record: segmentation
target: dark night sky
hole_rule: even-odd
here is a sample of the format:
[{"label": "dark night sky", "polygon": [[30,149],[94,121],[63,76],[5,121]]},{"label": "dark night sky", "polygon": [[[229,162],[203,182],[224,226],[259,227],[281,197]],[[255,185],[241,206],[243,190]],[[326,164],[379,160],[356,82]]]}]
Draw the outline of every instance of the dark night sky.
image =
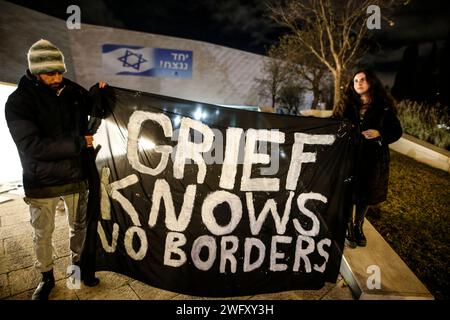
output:
[{"label": "dark night sky", "polygon": [[[76,4],[80,6],[82,23],[86,23],[127,29],[204,41],[261,54],[265,54],[267,48],[276,41],[281,30],[274,25],[266,15],[264,0],[133,0],[123,1],[101,0],[90,1],[86,0],[77,1],[71,0],[45,1],[27,0],[9,0],[9,1],[64,19],[70,16],[65,12],[69,4]],[[379,45],[376,54],[366,58],[374,67],[383,69],[389,72],[393,70],[401,57],[404,46],[414,43],[421,44],[423,55],[434,40],[441,44],[446,38],[450,30],[450,1],[442,0],[410,0],[409,6],[403,6],[393,14],[393,18],[396,24],[392,27],[384,27],[379,31],[374,32]]]},{"label": "dark night sky", "polygon": [[277,39],[277,29],[265,14],[265,7],[262,0],[190,0],[186,1],[172,0],[133,0],[123,1],[97,0],[93,1],[83,0],[79,1],[69,0],[47,1],[25,0],[11,0],[9,1],[57,17],[65,19],[69,16],[66,12],[66,8],[71,4],[78,4],[81,9],[81,22],[87,23],[179,37],[209,42],[247,51],[264,54],[267,47]]}]

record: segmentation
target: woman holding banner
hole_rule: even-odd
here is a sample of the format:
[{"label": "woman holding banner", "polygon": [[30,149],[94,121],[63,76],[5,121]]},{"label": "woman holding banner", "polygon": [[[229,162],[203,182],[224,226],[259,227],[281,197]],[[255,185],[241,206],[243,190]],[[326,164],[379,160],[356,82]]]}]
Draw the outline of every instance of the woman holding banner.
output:
[{"label": "woman holding banner", "polygon": [[352,198],[354,206],[354,215],[349,219],[346,238],[346,245],[352,248],[359,246],[366,246],[367,241],[363,232],[364,217],[370,205],[377,204],[386,201],[389,175],[389,163],[390,157],[388,145],[398,140],[402,135],[401,125],[397,117],[393,99],[380,82],[375,73],[369,70],[358,70],[354,74],[346,88],[343,97],[334,112],[334,116],[348,119],[352,124],[354,136],[354,154],[355,160]]}]

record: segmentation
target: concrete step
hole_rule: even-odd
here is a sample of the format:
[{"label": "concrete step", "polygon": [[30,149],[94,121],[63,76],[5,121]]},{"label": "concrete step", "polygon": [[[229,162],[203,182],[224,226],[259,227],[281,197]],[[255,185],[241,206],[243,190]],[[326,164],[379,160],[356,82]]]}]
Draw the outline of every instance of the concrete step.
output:
[{"label": "concrete step", "polygon": [[366,218],[363,228],[367,241],[367,247],[345,248],[340,271],[343,277],[351,289],[356,298],[362,300],[434,300],[434,298],[428,290],[397,254],[370,223]]}]

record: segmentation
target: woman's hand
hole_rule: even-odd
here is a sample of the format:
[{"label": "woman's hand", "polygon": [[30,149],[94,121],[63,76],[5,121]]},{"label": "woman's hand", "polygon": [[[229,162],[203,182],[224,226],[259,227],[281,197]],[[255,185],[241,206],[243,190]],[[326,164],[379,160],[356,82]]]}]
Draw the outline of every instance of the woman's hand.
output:
[{"label": "woman's hand", "polygon": [[374,139],[380,137],[380,134],[378,130],[373,129],[369,129],[364,131],[363,130],[362,135],[367,139]]},{"label": "woman's hand", "polygon": [[92,135],[87,135],[85,136],[84,136],[86,143],[86,147],[89,148],[93,148],[93,143],[94,139]]},{"label": "woman's hand", "polygon": [[102,89],[106,87],[107,86],[109,85],[104,81],[100,80],[99,83],[99,88]]}]

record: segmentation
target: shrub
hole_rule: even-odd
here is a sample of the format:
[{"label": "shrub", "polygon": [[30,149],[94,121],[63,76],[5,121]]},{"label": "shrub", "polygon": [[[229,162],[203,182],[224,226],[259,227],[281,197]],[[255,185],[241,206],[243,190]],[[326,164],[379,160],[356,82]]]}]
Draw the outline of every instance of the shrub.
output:
[{"label": "shrub", "polygon": [[450,117],[448,113],[448,108],[439,108],[439,106],[432,106],[412,101],[404,100],[397,104],[398,116],[401,122],[404,132],[405,132],[415,137],[428,142],[445,149],[450,150]]}]

